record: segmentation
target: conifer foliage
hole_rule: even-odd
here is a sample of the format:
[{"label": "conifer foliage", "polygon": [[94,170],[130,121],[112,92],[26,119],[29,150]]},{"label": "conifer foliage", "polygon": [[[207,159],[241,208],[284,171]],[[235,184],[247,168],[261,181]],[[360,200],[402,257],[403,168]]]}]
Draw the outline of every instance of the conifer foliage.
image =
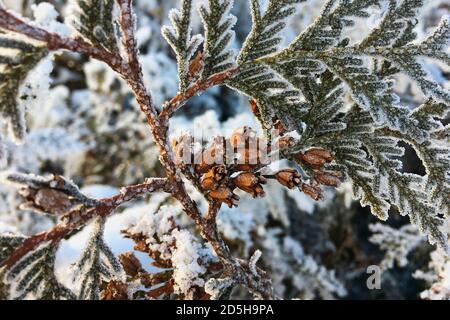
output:
[{"label": "conifer foliage", "polygon": [[105,221],[101,218],[98,218],[94,221],[92,234],[84,251],[78,262],[74,266],[74,282],[79,283],[80,287],[79,291],[78,298],[84,300],[98,300],[99,296],[100,288],[103,282],[107,282],[114,279],[120,279],[121,265],[111,250],[106,244],[103,238],[104,226]]},{"label": "conifer foliage", "polygon": [[114,12],[115,0],[73,0],[72,9],[71,21],[69,21],[79,33],[93,43],[102,46],[111,51],[118,50],[115,19]]},{"label": "conifer foliage", "polygon": [[[216,218],[221,205],[239,206],[239,198],[235,192],[238,188],[256,198],[264,195],[265,184],[269,178],[290,189],[296,188],[317,201],[323,197],[323,187],[337,187],[344,180],[352,182],[354,197],[383,221],[395,210],[404,215],[434,244],[448,251],[448,237],[443,227],[450,214],[450,148],[448,142],[448,126],[443,125],[449,111],[450,93],[433,80],[422,63],[422,59],[432,59],[449,66],[450,21],[445,17],[431,34],[419,41],[414,30],[424,0],[327,0],[318,18],[285,46],[283,38],[285,29],[300,7],[309,5],[306,0],[267,0],[250,0],[252,28],[239,52],[234,51],[234,27],[237,22],[232,14],[233,0],[206,0],[197,7],[194,0],[179,0],[179,9],[173,9],[169,16],[171,25],[162,28],[162,34],[175,53],[179,77],[179,93],[158,110],[144,84],[135,35],[135,19],[132,0],[73,0],[73,15],[67,18],[79,35],[67,37],[46,31],[0,6],[0,111],[17,141],[25,136],[23,97],[19,93],[26,77],[50,51],[67,50],[83,54],[106,63],[128,84],[148,122],[167,178],[151,178],[140,184],[123,187],[116,196],[95,200],[84,195],[72,181],[58,176],[45,177],[8,173],[2,179],[18,186],[28,208],[55,217],[59,222],[54,228],[44,233],[29,237],[7,233],[0,235],[0,272],[7,295],[11,298],[98,299],[105,287],[114,288],[123,281],[122,267],[103,239],[104,223],[122,204],[153,192],[166,192],[179,202],[182,209],[193,221],[218,258],[207,273],[215,275],[207,281],[197,279],[198,274],[207,274],[201,265],[195,273],[195,291],[208,298],[217,296],[212,289],[199,290],[198,286],[226,283],[226,287],[242,286],[257,297],[274,298],[271,283],[265,272],[256,266],[260,253],[248,261],[234,258],[218,232]],[[225,85],[247,96],[253,111],[267,134],[264,138],[248,127],[237,129],[231,137],[217,137],[209,145],[193,147],[187,134],[170,146],[167,134],[170,116],[192,97],[216,85]],[[55,255],[62,239],[72,236],[89,224],[93,225],[92,234],[75,268],[74,278],[79,292],[72,292],[59,283],[54,273]],[[395,92],[396,75],[406,76],[416,83],[425,98],[420,107],[409,105]],[[193,152],[192,158],[205,159],[209,154],[225,159],[227,145],[238,151],[245,164],[201,163],[193,164],[183,162],[182,146]],[[359,20],[369,19],[376,10],[384,12],[378,25],[362,39],[356,40],[347,37],[347,30]],[[405,150],[400,143],[406,143],[414,149],[427,171],[424,176],[405,172],[401,160]],[[291,161],[298,169],[286,169],[270,174],[264,173],[271,163],[262,154],[279,151],[281,158]],[[190,180],[201,194],[209,207],[204,215],[186,189],[183,178]],[[167,280],[163,294],[176,292],[185,276],[175,269],[176,280]],[[203,24],[204,35],[194,34],[192,16],[197,8]],[[141,251],[150,252],[157,258],[150,242],[137,238]],[[182,254],[174,250],[179,265],[191,272]],[[164,237],[158,240],[158,251],[165,248]],[[259,143],[257,151],[250,149],[248,141]],[[192,288],[186,283],[187,290],[177,298],[187,297]],[[128,257],[128,273],[132,259]]]},{"label": "conifer foliage", "polygon": [[177,56],[179,74],[180,76],[180,90],[185,91],[190,84],[189,73],[189,67],[191,58],[196,52],[199,46],[203,41],[203,37],[200,35],[192,35],[191,22],[191,18],[193,7],[193,0],[183,0],[181,4],[181,10],[173,9],[169,15],[172,25],[163,27],[162,32],[163,35],[175,52]]},{"label": "conifer foliage", "polygon": [[0,33],[0,48],[2,48],[0,56],[0,64],[2,67],[0,74],[1,85],[0,88],[0,111],[2,118],[7,120],[11,135],[15,140],[19,142],[23,141],[26,133],[25,120],[25,106],[23,101],[27,98],[20,95],[20,89],[29,72],[49,53],[44,46],[20,38],[10,34]]},{"label": "conifer foliage", "polygon": [[207,78],[219,72],[224,71],[234,66],[234,51],[230,47],[234,39],[234,32],[232,29],[236,22],[236,17],[230,14],[233,4],[233,0],[211,0],[205,5],[200,6],[199,11],[206,27],[205,30],[205,46],[203,54],[205,55],[204,64],[204,68],[202,74],[202,78]]}]

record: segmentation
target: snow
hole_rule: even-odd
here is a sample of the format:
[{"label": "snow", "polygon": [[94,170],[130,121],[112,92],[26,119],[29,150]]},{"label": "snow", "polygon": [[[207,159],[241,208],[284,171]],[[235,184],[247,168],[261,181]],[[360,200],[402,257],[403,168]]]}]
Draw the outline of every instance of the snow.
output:
[{"label": "snow", "polygon": [[262,254],[263,253],[259,250],[256,250],[250,259],[249,266],[250,269],[253,275],[256,277],[258,276],[257,268],[256,265],[260,258],[261,258]]},{"label": "snow", "polygon": [[443,252],[438,249],[431,253],[431,261],[429,264],[430,272],[424,272],[421,270],[416,271],[413,276],[414,278],[426,281],[431,287],[427,290],[423,291],[420,295],[421,299],[432,300],[450,300],[450,260],[448,256]]},{"label": "snow", "polygon": [[23,146],[10,146],[12,150],[12,163],[19,168],[24,167],[33,172],[38,172],[39,163],[46,160],[60,161],[66,165],[66,175],[71,176],[72,173],[79,170],[80,161],[84,156],[88,146],[81,142],[63,128],[59,127],[51,128],[37,129],[31,132],[27,137]]},{"label": "snow", "polygon": [[64,24],[57,21],[59,14],[53,5],[47,2],[43,2],[31,5],[31,9],[33,13],[35,19],[34,23],[41,27],[47,31],[56,33],[61,36],[66,37],[71,34],[69,27]]},{"label": "snow", "polygon": [[224,290],[225,290],[230,287],[233,283],[233,281],[229,278],[220,278],[218,279],[214,278],[210,278],[205,284],[204,288],[206,293],[210,295],[212,300],[216,300],[219,299]]},{"label": "snow", "polygon": [[[49,55],[41,61],[38,64],[27,76],[20,86],[18,95],[19,99],[18,107],[24,111],[39,109],[45,104],[50,92],[51,79],[50,75],[53,70],[53,56]],[[23,124],[26,119],[22,119]]]},{"label": "snow", "polygon": [[173,278],[175,282],[174,288],[176,293],[185,295],[187,299],[193,299],[191,288],[194,286],[198,286],[202,287],[204,284],[204,280],[200,276],[206,272],[205,268],[199,264],[200,255],[199,254],[200,246],[189,232],[185,230],[174,230],[172,233],[176,243],[176,248],[172,253],[171,261],[173,262],[174,272]]},{"label": "snow", "polygon": [[175,217],[176,211],[175,207],[163,206],[155,213],[144,213],[138,221],[128,229],[128,232],[135,234],[141,234],[145,236],[150,249],[155,252],[159,252],[161,259],[170,260],[173,266],[174,291],[178,294],[183,294],[188,299],[192,298],[193,293],[192,288],[195,286],[204,286],[204,281],[200,276],[206,272],[205,267],[198,262],[201,261],[205,262],[211,259],[211,252],[198,243],[191,233],[186,230],[180,230],[176,227]]}]

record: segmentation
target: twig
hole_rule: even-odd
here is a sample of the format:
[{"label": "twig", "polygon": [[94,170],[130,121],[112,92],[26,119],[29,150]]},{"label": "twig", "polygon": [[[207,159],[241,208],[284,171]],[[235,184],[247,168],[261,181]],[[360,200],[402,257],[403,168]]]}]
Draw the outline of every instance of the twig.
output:
[{"label": "twig", "polygon": [[167,123],[168,119],[180,108],[189,100],[196,95],[200,93],[205,91],[210,88],[224,83],[228,79],[238,72],[240,68],[233,68],[216,74],[212,76],[205,80],[200,80],[195,83],[191,86],[183,93],[179,93],[173,98],[164,104],[163,110],[161,112],[159,116],[161,123]]},{"label": "twig", "polygon": [[114,70],[120,74],[126,74],[129,68],[123,61],[122,57],[117,53],[112,53],[100,47],[96,47],[80,38],[73,38],[63,37],[55,33],[48,32],[45,30],[27,23],[9,12],[5,9],[0,8],[0,27],[7,30],[24,35],[32,39],[39,41],[44,42],[49,50],[54,51],[63,49],[78,53],[83,54],[106,63]]},{"label": "twig", "polygon": [[1,266],[11,267],[13,265],[25,255],[36,248],[40,244],[47,241],[59,242],[73,231],[86,225],[94,218],[100,216],[105,218],[109,216],[121,205],[149,193],[159,191],[168,191],[169,187],[167,179],[149,179],[146,183],[125,187],[120,190],[120,193],[112,197],[99,199],[94,208],[79,208],[66,214],[62,219],[62,222],[50,230],[30,237],[20,246],[14,251],[8,259],[3,262]]}]

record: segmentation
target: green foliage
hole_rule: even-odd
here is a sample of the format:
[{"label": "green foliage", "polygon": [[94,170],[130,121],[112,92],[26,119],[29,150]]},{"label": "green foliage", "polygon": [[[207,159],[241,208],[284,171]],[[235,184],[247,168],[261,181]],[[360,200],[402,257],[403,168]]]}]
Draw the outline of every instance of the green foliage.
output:
[{"label": "green foliage", "polygon": [[92,43],[96,45],[102,46],[106,49],[112,52],[117,51],[118,49],[117,37],[114,14],[115,0],[73,0],[74,12],[74,18],[71,22],[72,24],[78,32]]},{"label": "green foliage", "polygon": [[190,60],[197,50],[203,40],[202,36],[198,35],[192,36],[191,31],[191,17],[193,9],[192,4],[192,0],[182,0],[181,5],[181,11],[176,9],[172,9],[169,14],[172,26],[164,26],[162,29],[162,34],[175,52],[177,56],[178,66],[180,81],[180,90],[184,91],[188,88],[190,83],[189,70]]},{"label": "green foliage", "polygon": [[74,283],[80,283],[78,298],[82,300],[98,300],[101,287],[104,281],[112,280],[115,276],[115,275],[120,273],[122,269],[114,254],[104,241],[103,237],[105,220],[102,218],[98,218],[93,224],[93,230],[90,239],[79,260],[74,267]]},{"label": "green foliage", "polygon": [[237,61],[241,64],[245,62],[252,61],[259,58],[276,52],[283,39],[281,32],[287,27],[286,19],[293,15],[296,11],[295,5],[304,1],[305,0],[269,0],[267,7],[264,14],[261,9],[261,5],[259,0],[250,0],[253,25],[253,27],[242,48]]},{"label": "green foliage", "polygon": [[[369,19],[374,8],[382,9],[386,1],[376,0],[327,0],[319,17],[284,49],[279,48],[288,18],[295,14],[299,0],[268,1],[264,10],[259,0],[250,0],[253,26],[236,60],[240,72],[227,81],[227,85],[254,99],[258,107],[256,115],[268,132],[277,119],[290,131],[294,130],[302,136],[298,144],[282,155],[286,157],[311,147],[321,146],[334,152],[335,160],[328,169],[343,171],[353,184],[354,195],[364,205],[370,205],[374,214],[383,220],[387,219],[389,210],[393,205],[435,243],[442,247],[447,248],[447,237],[441,229],[444,222],[442,215],[448,216],[449,200],[449,164],[448,129],[443,126],[442,122],[449,110],[450,93],[433,81],[422,66],[421,59],[430,58],[449,65],[450,59],[446,50],[450,36],[450,22],[444,18],[434,32],[421,42],[413,42],[417,36],[414,30],[420,8],[425,4],[423,0],[390,0],[386,11],[379,24],[367,36],[357,43],[343,36],[346,29],[355,25],[355,19]],[[217,46],[222,53],[230,37],[231,19],[220,28],[229,6],[229,1],[210,1],[210,14],[203,6],[200,10],[204,19],[207,41],[206,74],[212,73],[210,57],[211,48]],[[402,103],[395,91],[392,76],[401,72],[416,82],[429,102],[413,111]],[[427,175],[423,177],[403,172],[400,159],[404,152],[398,145],[401,140],[413,146],[426,167]],[[172,15],[178,34],[184,35],[184,48],[188,50],[189,21],[186,17],[191,1],[183,1],[183,14]],[[175,38],[167,35],[178,56],[183,52]],[[313,174],[309,168],[300,163],[308,174]],[[346,102],[350,96],[352,108],[348,108]],[[210,32],[213,26],[222,32]],[[181,80],[187,72],[180,70]]]},{"label": "green foliage", "polygon": [[412,223],[418,227],[421,232],[428,235],[431,244],[437,243],[442,248],[447,248],[447,235],[441,230],[444,220],[436,214],[436,210],[423,188],[424,180],[422,176],[406,173],[401,173],[402,162],[394,158],[403,155],[403,149],[397,146],[398,140],[391,137],[377,134],[375,135],[369,135],[363,139],[364,144],[372,156],[375,165],[379,170],[376,181],[375,189],[378,195],[384,199],[388,199],[391,204],[395,205],[402,215],[408,215]]},{"label": "green foliage", "polygon": [[22,244],[25,239],[25,237],[11,233],[3,233],[1,234],[0,235],[0,266],[7,259],[15,248]]},{"label": "green foliage", "polygon": [[[443,214],[448,216],[449,174],[449,150],[446,144],[447,135],[434,133],[446,131],[441,120],[448,113],[449,93],[430,79],[420,63],[422,57],[436,59],[449,65],[449,57],[445,50],[450,36],[449,21],[444,19],[434,32],[421,43],[412,42],[416,37],[414,29],[418,12],[424,2],[417,0],[390,1],[388,10],[378,27],[359,43],[352,45],[350,39],[342,38],[343,31],[354,24],[354,17],[365,18],[370,16],[367,9],[375,5],[381,5],[381,1],[341,0],[327,2],[320,16],[285,49],[275,53],[267,54],[274,49],[267,43],[267,52],[261,56],[255,55],[252,62],[247,62],[237,80],[246,71],[244,92],[269,109],[261,111],[271,116],[261,118],[268,128],[274,114],[289,128],[303,134],[296,151],[312,146],[322,146],[334,151],[336,160],[332,167],[342,169],[353,183],[354,195],[365,205],[370,205],[374,214],[383,220],[388,218],[388,209],[393,205],[424,233],[428,235],[431,242],[436,243],[442,248],[447,248],[447,237],[441,229],[444,223]],[[391,76],[401,71],[417,83],[434,107],[422,107],[413,112],[401,103],[395,92]],[[425,177],[404,173],[399,160],[404,151],[397,146],[400,139],[413,146],[426,167],[428,173]],[[261,101],[259,87],[266,91],[269,86],[261,86],[262,80],[274,83],[279,84],[279,94],[299,95],[303,97],[300,103],[287,107],[283,104],[271,105]],[[343,100],[348,92],[356,105],[347,112]],[[433,113],[438,108],[439,114]]]},{"label": "green foliage", "polygon": [[9,130],[13,138],[19,142],[23,141],[26,133],[25,118],[25,107],[20,96],[20,88],[27,76],[42,59],[47,56],[48,52],[46,48],[32,43],[14,35],[0,33],[0,115],[8,121]]},{"label": "green foliage", "polygon": [[233,66],[234,51],[229,47],[234,38],[234,32],[232,29],[237,19],[229,13],[233,5],[233,0],[208,0],[208,6],[204,5],[200,6],[199,11],[203,20],[205,28],[205,36],[204,53],[205,57],[204,64],[204,68],[202,74],[203,78],[207,78],[216,73],[227,70]]},{"label": "green foliage", "polygon": [[[22,244],[26,237],[9,232],[0,234],[0,265],[2,265],[5,261],[11,254],[14,250],[16,248]],[[10,289],[8,285],[5,280],[6,267],[0,267],[0,300],[8,299]]]},{"label": "green foliage", "polygon": [[[390,208],[410,217],[412,223],[433,242],[446,251],[448,246],[447,234],[442,228],[450,214],[450,161],[449,126],[443,124],[449,111],[450,93],[432,80],[421,63],[421,59],[428,58],[450,65],[447,47],[450,37],[450,21],[445,18],[432,34],[420,42],[416,42],[415,28],[418,11],[424,4],[424,0],[390,0],[379,25],[358,43],[344,37],[346,29],[355,25],[355,19],[368,19],[373,8],[382,8],[383,0],[327,0],[320,16],[283,49],[279,49],[283,41],[282,33],[302,0],[269,0],[263,10],[260,0],[250,0],[253,27],[237,57],[230,47],[233,40],[235,19],[230,13],[233,2],[229,0],[210,0],[199,8],[206,32],[201,61],[192,60],[203,40],[201,35],[191,35],[193,0],[181,0],[181,10],[172,10],[169,17],[173,26],[163,27],[162,33],[176,54],[180,81],[180,91],[184,92],[199,78],[203,80],[229,68],[238,66],[238,71],[225,84],[255,100],[258,108],[255,113],[267,132],[278,119],[288,131],[296,131],[299,137],[297,145],[284,152],[283,157],[295,160],[294,156],[312,147],[321,147],[333,152],[333,161],[323,169],[330,172],[342,172],[353,185],[353,193],[363,206],[369,206],[378,218],[387,220]],[[18,37],[0,33],[0,113],[6,118],[16,140],[22,140],[25,134],[24,109],[20,102],[20,88],[28,74],[48,54],[47,49]],[[0,270],[4,283],[0,285],[0,297],[6,285],[13,298],[35,297],[47,299],[74,298],[73,293],[59,283],[54,274],[55,257],[58,245],[52,242],[45,242],[21,258],[7,270]],[[104,220],[100,218],[95,222],[92,235],[76,266],[76,278],[80,284],[78,299],[98,299],[103,283],[120,275],[121,268],[103,239]],[[94,45],[113,52],[119,50],[114,19],[114,0],[75,0],[78,16],[73,23],[80,34]],[[8,180],[33,188],[48,187],[56,189],[86,205],[94,205],[95,201],[84,196],[72,182],[60,179],[13,175]],[[404,105],[395,91],[393,75],[404,74],[417,83],[427,101],[416,109]],[[413,147],[427,170],[424,176],[405,172],[401,161],[404,151],[402,141]],[[0,235],[0,264],[23,242],[24,237],[8,235]],[[305,176],[313,181],[318,170],[296,158]],[[193,62],[202,65],[194,76],[190,70]],[[63,183],[55,187],[53,182]]]},{"label": "green foliage", "polygon": [[276,52],[283,39],[282,34],[287,25],[287,21],[296,11],[296,4],[304,1],[300,0],[270,1],[263,14],[259,0],[251,1],[251,7],[253,27],[239,54],[237,61],[241,71],[228,82],[229,86],[251,97],[257,102],[258,106],[260,119],[265,129],[269,130],[275,119],[280,119],[291,128],[302,130],[301,123],[295,120],[304,114],[305,105],[300,100],[299,92],[289,83],[265,64],[257,63],[256,59],[272,53]]},{"label": "green foliage", "polygon": [[56,278],[54,271],[55,258],[58,247],[52,242],[46,242],[20,259],[5,272],[4,277],[10,288],[10,298],[20,300],[29,298],[49,300],[64,299],[74,299],[75,297],[72,292],[62,285]]}]

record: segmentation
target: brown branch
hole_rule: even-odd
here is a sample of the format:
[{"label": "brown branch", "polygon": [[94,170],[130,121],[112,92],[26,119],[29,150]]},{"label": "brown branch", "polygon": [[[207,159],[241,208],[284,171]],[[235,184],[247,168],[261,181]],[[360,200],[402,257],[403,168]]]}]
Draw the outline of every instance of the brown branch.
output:
[{"label": "brown branch", "polygon": [[[127,54],[129,66],[131,71],[129,74],[136,79],[137,84],[143,84],[143,76],[142,69],[141,65],[139,61],[139,56],[138,45],[135,36],[135,29],[136,23],[134,14],[132,10],[132,0],[116,0],[119,7],[119,25],[121,29],[122,33],[122,43],[125,50]],[[153,105],[153,102],[150,104]]]},{"label": "brown branch", "polygon": [[165,103],[162,111],[159,116],[161,123],[167,123],[171,116],[188,101],[193,97],[198,94],[205,91],[210,88],[224,83],[228,79],[234,75],[239,71],[239,68],[232,68],[219,73],[213,75],[205,80],[200,80],[195,83],[189,87],[186,91],[182,93],[178,93],[174,98]]},{"label": "brown branch", "polygon": [[33,250],[43,242],[50,241],[57,243],[72,232],[88,224],[94,218],[100,216],[105,218],[111,215],[120,205],[152,192],[170,190],[170,186],[167,179],[150,179],[142,184],[134,185],[122,188],[119,194],[112,197],[99,199],[95,207],[89,208],[82,207],[74,210],[68,213],[61,218],[61,223],[57,225],[50,230],[30,237],[21,245],[15,249],[8,259],[3,262],[1,266],[11,267],[13,265],[29,252]]},{"label": "brown branch", "polygon": [[80,38],[73,38],[63,37],[55,33],[52,33],[38,27],[29,24],[14,15],[7,10],[0,7],[0,28],[24,35],[35,40],[46,43],[47,48],[52,51],[55,51],[63,49],[86,55],[106,63],[114,70],[120,74],[126,74],[129,68],[123,61],[123,60],[119,53],[112,53],[100,47],[97,47],[87,42]]}]

